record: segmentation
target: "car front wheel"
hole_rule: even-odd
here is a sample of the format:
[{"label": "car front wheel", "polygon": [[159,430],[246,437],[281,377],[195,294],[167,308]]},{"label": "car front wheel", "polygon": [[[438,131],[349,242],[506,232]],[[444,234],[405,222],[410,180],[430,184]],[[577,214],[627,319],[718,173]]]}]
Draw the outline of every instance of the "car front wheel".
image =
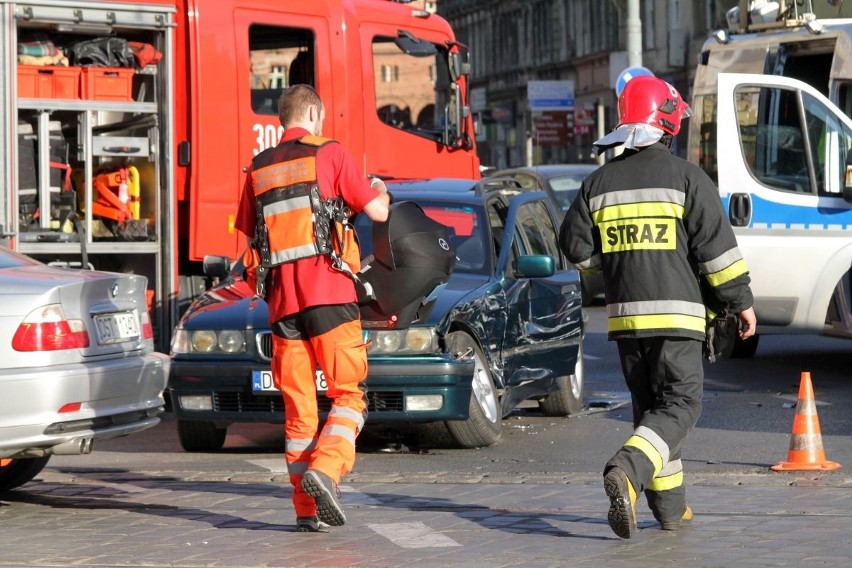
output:
[{"label": "car front wheel", "polygon": [[192,452],[218,451],[223,448],[227,432],[227,428],[218,428],[212,422],[199,421],[177,420],[177,426],[178,434],[181,445],[185,451]]},{"label": "car front wheel", "polygon": [[500,439],[502,432],[502,419],[498,394],[484,355],[477,343],[469,334],[462,332],[453,332],[447,335],[448,350],[456,358],[473,359],[475,363],[471,396],[469,404],[469,418],[464,421],[447,421],[446,425],[457,444],[464,448],[483,447],[493,445]]},{"label": "car front wheel", "polygon": [[583,410],[585,380],[584,373],[583,347],[581,342],[578,352],[574,371],[572,375],[557,377],[556,382],[559,389],[550,393],[539,401],[539,407],[545,416],[567,416],[578,413]]},{"label": "car front wheel", "polygon": [[28,482],[41,472],[49,460],[50,456],[43,456],[45,457],[20,459],[0,459],[0,494],[18,487]]}]

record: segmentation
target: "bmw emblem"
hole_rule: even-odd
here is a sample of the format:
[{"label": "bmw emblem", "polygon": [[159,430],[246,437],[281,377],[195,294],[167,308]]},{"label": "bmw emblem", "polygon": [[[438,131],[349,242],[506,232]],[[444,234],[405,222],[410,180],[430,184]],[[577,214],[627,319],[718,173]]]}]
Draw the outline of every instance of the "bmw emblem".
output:
[{"label": "bmw emblem", "polygon": [[110,291],[113,298],[117,296],[119,291],[119,287],[118,283],[114,283],[111,288]]},{"label": "bmw emblem", "polygon": [[450,247],[449,246],[448,242],[443,238],[439,238],[438,241],[439,245],[443,250],[447,250],[448,251]]}]

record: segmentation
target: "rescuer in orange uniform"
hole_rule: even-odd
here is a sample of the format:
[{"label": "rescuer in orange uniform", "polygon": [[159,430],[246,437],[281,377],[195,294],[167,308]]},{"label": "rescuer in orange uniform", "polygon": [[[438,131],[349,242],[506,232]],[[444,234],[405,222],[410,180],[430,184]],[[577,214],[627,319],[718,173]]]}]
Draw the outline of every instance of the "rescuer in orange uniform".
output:
[{"label": "rescuer in orange uniform", "polygon": [[[266,297],[273,334],[273,357],[271,367],[275,385],[282,391],[285,408],[286,463],[294,490],[293,499],[299,532],[327,532],[327,525],[344,525],[345,516],[339,501],[337,487],[340,477],[352,469],[355,459],[355,441],[366,419],[367,346],[363,342],[355,285],[350,273],[359,270],[360,252],[347,218],[353,213],[364,211],[374,222],[388,219],[390,197],[380,179],[370,183],[360,172],[351,155],[336,141],[321,137],[325,111],[320,97],[310,85],[298,84],[284,90],[278,104],[280,122],[285,130],[279,144],[255,156],[247,176],[235,226],[251,239],[247,265],[260,260],[258,292]],[[333,403],[323,430],[319,431],[316,377],[317,365],[322,371]]]}]

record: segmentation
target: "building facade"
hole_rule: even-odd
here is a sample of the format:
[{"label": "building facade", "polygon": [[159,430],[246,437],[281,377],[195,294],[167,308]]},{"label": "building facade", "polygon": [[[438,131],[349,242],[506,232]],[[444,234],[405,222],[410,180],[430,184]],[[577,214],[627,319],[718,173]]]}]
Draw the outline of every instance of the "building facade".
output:
[{"label": "building facade", "polygon": [[[458,40],[470,48],[472,67],[470,107],[483,118],[477,140],[481,164],[498,168],[545,163],[594,162],[593,141],[612,128],[617,120],[615,86],[620,73],[628,66],[627,46],[628,0],[441,0],[436,10],[452,24]],[[685,97],[690,98],[690,88],[702,44],[713,31],[726,27],[725,11],[738,4],[737,0],[640,0],[642,66],[676,86]],[[540,105],[539,92],[552,86],[563,94]],[[675,152],[685,153],[685,133],[675,143]]]}]

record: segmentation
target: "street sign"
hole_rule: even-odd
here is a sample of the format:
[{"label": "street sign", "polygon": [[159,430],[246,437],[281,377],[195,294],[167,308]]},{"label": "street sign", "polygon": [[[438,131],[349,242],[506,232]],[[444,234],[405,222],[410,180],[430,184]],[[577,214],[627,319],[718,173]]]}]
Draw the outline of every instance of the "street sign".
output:
[{"label": "street sign", "polygon": [[627,82],[634,77],[643,75],[646,76],[654,76],[653,72],[646,68],[641,66],[632,66],[634,67],[629,67],[623,70],[619,75],[616,82],[615,92],[617,97],[620,96]]},{"label": "street sign", "polygon": [[535,135],[534,141],[537,146],[558,146],[568,144],[573,136],[573,132],[569,128],[568,111],[545,111],[543,112],[536,112],[532,115]]},{"label": "street sign", "polygon": [[540,111],[551,110],[566,111],[574,107],[574,82],[569,80],[546,80],[544,81],[529,81],[527,84],[527,95],[529,108],[533,111]]}]

